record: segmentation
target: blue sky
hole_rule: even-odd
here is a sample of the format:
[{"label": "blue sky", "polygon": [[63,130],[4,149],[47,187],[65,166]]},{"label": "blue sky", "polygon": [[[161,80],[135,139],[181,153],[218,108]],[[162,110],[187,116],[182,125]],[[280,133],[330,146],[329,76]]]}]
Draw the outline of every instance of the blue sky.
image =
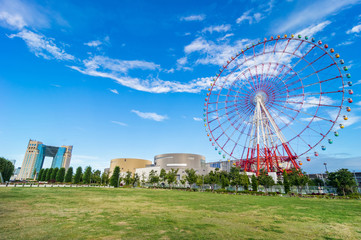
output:
[{"label": "blue sky", "polygon": [[219,156],[208,141],[203,124],[203,105],[207,87],[221,66],[247,44],[278,34],[304,33],[326,42],[337,50],[350,68],[354,89],[352,112],[345,128],[332,146],[308,163],[304,162],[304,170],[311,172],[324,171],[323,163],[327,162],[329,171],[344,167],[361,171],[361,144],[358,140],[361,132],[361,101],[360,97],[361,75],[361,1],[354,0],[334,1],[147,1],[87,1],[86,5],[81,1],[34,1],[0,0],[0,113],[0,155],[17,161],[17,166],[21,166],[28,140],[35,139],[49,145],[74,145],[72,167],[91,165],[99,170],[109,166],[110,159],[121,157],[152,159],[157,154],[176,152],[202,153],[208,161],[219,161]]}]

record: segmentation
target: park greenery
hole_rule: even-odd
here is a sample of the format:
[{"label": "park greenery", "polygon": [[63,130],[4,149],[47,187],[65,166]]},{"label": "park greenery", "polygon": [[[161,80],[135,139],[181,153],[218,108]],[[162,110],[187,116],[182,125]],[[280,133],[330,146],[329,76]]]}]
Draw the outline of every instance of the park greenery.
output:
[{"label": "park greenery", "polygon": [[[155,170],[151,170],[148,176],[140,176],[129,171],[125,173],[120,172],[120,168],[116,166],[111,176],[108,172],[102,172],[99,170],[94,170],[89,166],[84,170],[80,167],[77,168],[74,175],[72,166],[67,169],[63,168],[51,168],[41,169],[38,173],[34,170],[34,175],[38,182],[77,184],[82,184],[109,185],[115,187],[127,186],[134,187],[140,186],[165,187],[171,188],[182,186],[183,188],[198,189],[204,189],[205,184],[213,193],[217,188],[225,189],[232,187],[236,193],[241,188],[242,191],[251,191],[256,192],[260,190],[260,186],[262,186],[261,190],[267,194],[269,189],[276,185],[280,185],[286,194],[291,192],[292,187],[297,188],[297,193],[301,193],[306,186],[329,186],[337,189],[337,194],[344,196],[357,193],[357,184],[352,173],[346,169],[341,169],[335,172],[328,173],[327,179],[309,179],[306,173],[299,170],[293,169],[289,171],[284,171],[282,175],[278,176],[277,182],[269,175],[266,170],[261,169],[260,174],[257,176],[243,172],[237,167],[232,167],[229,172],[216,169],[210,171],[206,174],[197,174],[197,171],[193,169],[186,169],[183,177],[179,179],[178,169],[172,169],[168,171],[161,169],[159,173]],[[9,180],[14,171],[14,167],[11,162],[4,158],[0,158],[0,172],[5,182]]]},{"label": "park greenery", "polygon": [[[14,167],[13,163],[5,158],[1,157],[0,158],[0,172],[3,179],[3,181],[9,181],[11,176],[13,175],[14,171]],[[1,182],[1,178],[0,180]]]},{"label": "park greenery", "polygon": [[[253,175],[249,176],[238,168],[234,167],[228,172],[217,169],[211,171],[207,174],[202,175],[198,174],[194,169],[186,169],[185,174],[182,179],[177,180],[178,173],[178,169],[172,169],[168,172],[162,169],[158,175],[157,171],[151,170],[148,177],[133,174],[129,171],[121,174],[119,166],[115,168],[111,176],[106,172],[102,173],[98,170],[94,170],[89,166],[83,172],[81,167],[78,167],[74,176],[72,166],[66,172],[65,168],[41,169],[37,177],[38,182],[97,185],[118,187],[125,186],[133,187],[146,186],[150,186],[154,188],[170,188],[179,187],[193,189],[203,189],[206,184],[213,193],[217,189],[225,189],[232,187],[236,193],[242,187],[241,191],[250,191],[255,192],[259,191],[261,186],[263,191],[267,194],[269,189],[276,185],[281,186],[286,194],[291,192],[291,187],[296,187],[297,193],[301,193],[305,186],[321,186],[318,179],[310,180],[306,173],[293,169],[287,172],[285,170],[276,183],[263,168],[258,176]],[[338,195],[348,195],[357,193],[357,185],[351,172],[346,169],[341,169],[336,172],[328,173],[328,179],[322,183],[337,189]]]}]

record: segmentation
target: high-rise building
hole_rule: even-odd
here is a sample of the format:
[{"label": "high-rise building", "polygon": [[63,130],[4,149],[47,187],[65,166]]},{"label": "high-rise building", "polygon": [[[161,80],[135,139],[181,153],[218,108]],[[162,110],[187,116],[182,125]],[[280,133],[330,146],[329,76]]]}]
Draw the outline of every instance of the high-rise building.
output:
[{"label": "high-rise building", "polygon": [[42,169],[45,157],[52,157],[53,159],[51,166],[51,168],[63,168],[68,169],[70,163],[72,151],[73,146],[65,146],[57,147],[45,145],[42,142],[33,140],[29,140],[29,143],[25,155],[19,175],[18,174],[17,179],[23,179],[32,178],[39,173],[40,169]]}]

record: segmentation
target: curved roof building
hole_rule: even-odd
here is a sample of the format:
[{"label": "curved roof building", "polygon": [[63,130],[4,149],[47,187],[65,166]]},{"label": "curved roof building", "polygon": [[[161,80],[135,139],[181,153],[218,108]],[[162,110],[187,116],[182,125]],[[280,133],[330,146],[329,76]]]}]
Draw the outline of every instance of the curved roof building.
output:
[{"label": "curved roof building", "polygon": [[172,168],[176,169],[176,168],[185,170],[186,169],[192,169],[198,170],[202,169],[206,167],[205,161],[205,157],[201,155],[196,154],[180,153],[171,153],[167,154],[163,154],[157,155],[154,158],[154,162],[155,166],[159,166],[162,170],[162,168],[168,171]]},{"label": "curved roof building", "polygon": [[132,158],[115,158],[117,159],[112,159],[110,165],[109,176],[112,176],[112,174],[114,170],[115,167],[118,166],[120,167],[120,171],[121,173],[125,173],[128,171],[132,172],[132,174],[134,174],[136,169],[139,168],[143,168],[147,166],[152,164],[152,162],[148,160]]}]

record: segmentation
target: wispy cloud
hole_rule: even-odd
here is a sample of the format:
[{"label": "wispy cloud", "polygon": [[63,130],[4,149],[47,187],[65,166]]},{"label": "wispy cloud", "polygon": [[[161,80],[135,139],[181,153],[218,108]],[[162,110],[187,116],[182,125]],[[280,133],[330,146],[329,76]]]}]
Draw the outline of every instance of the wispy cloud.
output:
[{"label": "wispy cloud", "polygon": [[354,27],[346,32],[348,34],[356,33],[360,33],[361,31],[361,24],[355,26]]},{"label": "wispy cloud", "polygon": [[122,126],[129,126],[127,124],[122,122],[116,121],[111,121],[112,123]]},{"label": "wispy cloud", "polygon": [[212,34],[214,32],[226,32],[230,30],[231,29],[231,25],[229,24],[223,24],[221,25],[216,25],[207,27],[202,30],[202,32],[208,32]]},{"label": "wispy cloud", "polygon": [[178,92],[186,92],[195,93],[199,92],[207,87],[211,81],[211,77],[197,78],[185,83],[182,83],[174,81],[165,81],[158,78],[150,77],[143,79],[129,76],[127,72],[131,69],[154,70],[160,69],[160,66],[152,62],[140,61],[136,60],[132,61],[113,59],[101,56],[96,56],[83,61],[83,66],[71,66],[69,67],[83,74],[91,76],[113,79],[118,83],[122,85],[136,90],[155,93]]},{"label": "wispy cloud", "polygon": [[279,23],[275,25],[277,25],[275,32],[279,33],[288,32],[293,30],[294,31],[301,27],[303,27],[313,23],[321,21],[327,17],[333,14],[338,13],[347,8],[351,7],[356,4],[361,2],[358,0],[345,0],[341,1],[337,0],[323,0],[321,1],[315,1],[308,5],[303,6],[302,10],[298,9],[293,11],[289,16],[284,19],[278,19]]},{"label": "wispy cloud", "polygon": [[109,89],[112,93],[118,94],[120,93],[116,90],[118,89]]},{"label": "wispy cloud", "polygon": [[135,113],[137,115],[142,118],[147,119],[148,119],[160,122],[161,121],[163,121],[169,118],[165,115],[160,115],[156,113],[150,112],[141,112],[137,110],[131,110],[131,112]]},{"label": "wispy cloud", "polygon": [[242,49],[246,45],[251,41],[247,39],[238,40],[233,43],[235,44],[230,44],[226,43],[218,44],[210,40],[206,40],[204,37],[199,37],[188,45],[184,47],[184,51],[187,55],[189,54],[196,53],[200,54],[199,58],[197,59],[196,64],[201,64],[206,65],[208,64],[221,65],[223,64]]},{"label": "wispy cloud", "polygon": [[61,18],[58,14],[54,14],[51,16],[49,16],[49,12],[44,13],[44,11],[40,11],[41,7],[37,6],[34,2],[17,0],[0,0],[0,25],[7,28],[12,29],[22,30],[26,27],[33,27],[38,28],[49,27],[50,23],[50,18],[59,18],[60,22]]},{"label": "wispy cloud", "polygon": [[331,22],[327,20],[328,21],[324,21],[318,24],[314,24],[301,30],[296,33],[302,35],[307,35],[312,36],[319,32],[323,31],[324,28],[328,26]]},{"label": "wispy cloud", "polygon": [[204,14],[201,14],[197,15],[192,15],[184,17],[181,17],[180,20],[183,21],[202,21],[204,20],[206,16]]},{"label": "wispy cloud", "polygon": [[238,19],[237,17],[236,23],[239,24],[240,24],[244,22],[248,21],[249,24],[257,23],[263,19],[265,17],[259,12],[252,13],[255,10],[251,9],[242,14]]},{"label": "wispy cloud", "polygon": [[96,47],[101,45],[102,43],[102,42],[98,40],[93,40],[95,41],[91,41],[83,44],[90,47]]},{"label": "wispy cloud", "polygon": [[65,52],[64,50],[57,47],[53,40],[48,38],[43,35],[27,30],[23,30],[17,34],[13,34],[9,35],[9,38],[13,38],[17,37],[23,39],[26,43],[31,52],[32,52],[38,57],[42,57],[46,59],[69,60],[75,60],[74,56],[71,55]]},{"label": "wispy cloud", "polygon": [[193,117],[193,120],[196,121],[202,121],[202,119],[197,117]]},{"label": "wispy cloud", "polygon": [[27,25],[21,15],[15,13],[13,14],[5,11],[1,11],[3,12],[0,12],[0,22],[1,22],[3,26],[7,26],[11,28],[21,29],[25,27]]}]

